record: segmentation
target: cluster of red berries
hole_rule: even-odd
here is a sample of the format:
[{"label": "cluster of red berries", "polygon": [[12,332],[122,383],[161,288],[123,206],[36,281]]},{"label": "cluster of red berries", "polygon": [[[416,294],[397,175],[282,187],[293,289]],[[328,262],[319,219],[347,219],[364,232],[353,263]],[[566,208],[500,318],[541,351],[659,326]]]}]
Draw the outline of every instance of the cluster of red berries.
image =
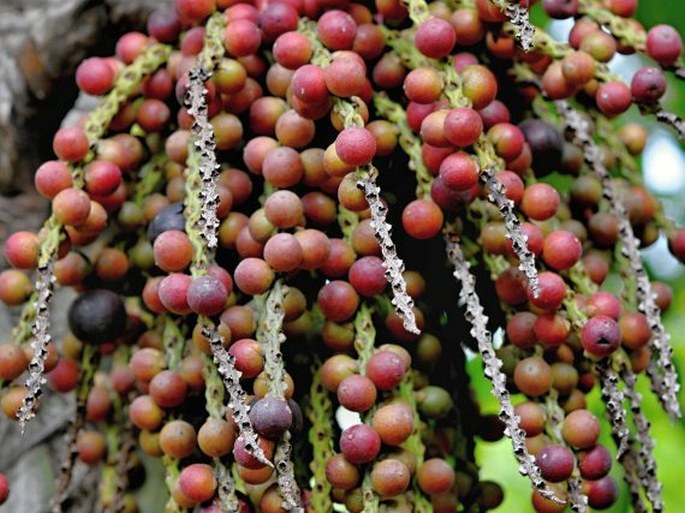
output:
[{"label": "cluster of red berries", "polygon": [[[3,252],[11,268],[0,271],[0,300],[11,306],[26,305],[13,340],[0,344],[1,405],[8,418],[22,417],[38,394],[21,383],[22,376],[44,370],[52,390],[78,393],[81,427],[70,442],[83,463],[129,469],[103,486],[103,505],[125,504],[133,512],[138,452],[164,458],[172,510],[226,511],[229,503],[240,511],[282,512],[298,506],[311,511],[368,511],[380,502],[393,510],[449,512],[494,509],[504,500],[498,484],[479,480],[473,453],[474,437],[497,440],[506,433],[498,417],[481,413],[468,394],[460,343],[469,336],[439,241],[441,233],[460,238],[484,298],[493,291],[501,306],[489,314],[507,330],[498,354],[510,393],[515,394],[515,412],[544,484],[535,488],[531,502],[538,513],[559,512],[583,494],[592,508],[605,509],[618,498],[610,450],[598,442],[602,423],[587,409],[586,394],[607,380],[597,361],[637,376],[655,362],[652,319],[637,299],[601,289],[610,273],[621,273],[629,283],[632,271],[614,250],[624,245],[623,221],[607,199],[607,185],[584,159],[585,149],[561,125],[554,101],[572,101],[590,123],[606,125],[597,136],[605,167],[617,171],[609,181],[621,195],[633,233],[646,248],[665,230],[675,256],[685,261],[685,233],[664,221],[660,206],[636,176],[635,158],[644,148],[648,132],[638,123],[607,131],[608,121],[636,103],[646,114],[659,109],[669,70],[681,66],[682,41],[674,28],[662,24],[646,31],[633,19],[637,0],[542,0],[542,8],[551,18],[577,18],[567,42],[552,42],[539,28],[529,53],[519,49],[507,9],[537,3],[482,0],[464,2],[377,0],[373,6],[341,0],[175,0],[174,7],[152,11],[145,30],[121,36],[114,56],[86,58],[75,72],[82,93],[106,97],[105,107],[54,134],[55,158],[36,169],[35,189],[52,203],[52,215],[40,232],[17,231],[6,240]],[[73,287],[79,294],[69,309],[69,334],[56,344],[39,338],[53,277],[57,285]],[[616,53],[645,52],[655,63],[639,69],[629,85],[612,78],[605,65]],[[664,312],[672,299],[666,284],[652,283],[656,304]],[[192,104],[195,70],[212,75],[202,84],[201,105]],[[605,29],[607,21],[632,27],[634,40]],[[536,284],[525,271],[525,257],[537,259]],[[137,440],[132,454],[121,456],[125,437]],[[217,219],[217,249],[210,243],[211,219]],[[274,349],[273,322],[286,343]],[[1,477],[0,503],[7,497],[6,478]],[[269,310],[264,298],[277,298],[278,308]],[[642,484],[654,502],[648,475]],[[197,146],[211,132],[209,148]],[[129,83],[147,65],[141,81]]]}]

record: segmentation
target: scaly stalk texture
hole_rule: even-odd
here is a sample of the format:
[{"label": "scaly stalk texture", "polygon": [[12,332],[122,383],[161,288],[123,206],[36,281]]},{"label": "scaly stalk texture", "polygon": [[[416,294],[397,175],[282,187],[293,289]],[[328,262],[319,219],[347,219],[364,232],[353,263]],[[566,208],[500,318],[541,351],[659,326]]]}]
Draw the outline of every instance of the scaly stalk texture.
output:
[{"label": "scaly stalk texture", "polygon": [[274,397],[283,398],[286,389],[284,363],[280,347],[286,338],[282,331],[282,327],[284,315],[283,301],[287,288],[280,279],[275,281],[270,290],[265,294],[255,297],[255,302],[259,318],[256,333],[256,339],[263,348],[265,364],[264,369],[268,379],[268,394]]},{"label": "scaly stalk texture", "polygon": [[447,255],[448,259],[454,268],[453,275],[461,285],[459,296],[460,302],[464,304],[466,309],[465,317],[471,325],[470,333],[476,341],[485,367],[484,374],[493,384],[492,393],[497,399],[500,405],[500,412],[499,416],[506,426],[505,435],[511,439],[514,454],[519,463],[519,471],[523,476],[527,475],[536,489],[545,497],[556,502],[562,503],[546,485],[540,474],[540,470],[535,463],[535,459],[528,451],[525,441],[525,433],[519,425],[520,418],[516,415],[506,386],[507,376],[501,371],[502,361],[496,356],[492,343],[492,336],[487,327],[488,318],[485,313],[476,289],[474,275],[469,271],[470,265],[465,259],[456,236],[448,234],[445,237]]},{"label": "scaly stalk texture", "polygon": [[611,421],[612,427],[612,433],[617,445],[617,459],[621,460],[629,447],[630,441],[630,431],[627,425],[626,418],[626,413],[623,406],[625,396],[623,392],[619,387],[619,378],[612,366],[610,359],[605,358],[595,363],[595,367],[600,379],[602,398]]},{"label": "scaly stalk texture", "polygon": [[313,511],[320,511],[324,512],[331,511],[333,506],[330,496],[332,487],[326,477],[325,469],[328,459],[334,455],[333,444],[333,426],[335,422],[332,402],[322,384],[320,376],[321,363],[317,360],[312,369],[312,383],[310,388],[307,415],[311,423],[308,436],[309,440],[312,445],[312,459],[309,465],[313,478],[312,494],[310,501]]},{"label": "scaly stalk texture", "polygon": [[236,487],[229,468],[224,465],[220,458],[213,458],[213,465],[214,471],[218,484],[218,503],[221,513],[232,513],[240,510],[240,504],[236,492]]},{"label": "scaly stalk texture", "polygon": [[[49,334],[50,322],[50,306],[55,280],[53,269],[56,260],[63,226],[52,215],[43,225],[47,238],[41,243],[38,268],[34,294],[22,313],[22,320],[16,332],[23,338],[28,334],[27,325],[32,322],[31,328],[33,356],[29,366],[29,375],[25,383],[27,394],[17,414],[23,434],[27,422],[34,417],[37,402],[42,392],[44,365],[48,345],[51,339]],[[112,120],[118,113],[122,105],[137,92],[140,84],[144,78],[152,73],[168,59],[172,49],[168,45],[154,44],[145,51],[131,64],[123,69],[117,78],[112,90],[101,100],[99,104],[88,116],[84,130],[92,147],[106,132]],[[83,187],[83,172],[80,165],[70,166],[75,187]],[[83,161],[92,160],[93,151]]]},{"label": "scaly stalk texture", "polygon": [[527,52],[533,48],[534,44],[535,28],[530,22],[530,18],[528,9],[520,5],[517,0],[493,0],[493,3],[499,7],[507,16],[511,24],[514,28],[517,39],[522,49]]},{"label": "scaly stalk texture", "polygon": [[211,74],[201,66],[189,70],[189,82],[185,101],[189,114],[193,117],[192,132],[188,161],[188,175],[186,181],[186,223],[201,236],[201,244],[194,244],[193,269],[205,269],[218,244],[217,233],[219,222],[215,212],[219,201],[217,186],[218,167],[215,151],[216,146],[213,129],[208,120],[207,113],[208,108],[205,96],[207,92],[204,84]]},{"label": "scaly stalk texture", "polygon": [[33,302],[25,320],[31,323],[31,344],[33,355],[28,367],[29,373],[25,381],[27,393],[17,413],[23,435],[27,423],[35,416],[37,402],[42,394],[42,386],[46,381],[44,376],[45,362],[48,352],[48,346],[51,341],[50,328],[50,305],[53,295],[54,284],[56,280],[54,273],[54,264],[56,260],[61,236],[61,225],[52,215],[45,224],[48,229],[47,237],[41,245],[35,285],[36,296]]},{"label": "scaly stalk texture", "polygon": [[240,384],[241,373],[235,368],[235,357],[224,348],[222,338],[211,325],[204,323],[202,330],[203,336],[209,340],[213,355],[214,361],[223,380],[225,388],[229,395],[229,401],[228,405],[231,410],[233,418],[239,430],[239,439],[245,440],[245,447],[248,452],[253,455],[263,464],[274,467],[258,444],[258,439],[249,417],[249,407],[246,401],[247,394]]},{"label": "scaly stalk texture", "polygon": [[661,107],[650,109],[644,106],[641,110],[654,114],[657,120],[673,128],[681,140],[685,139],[685,120],[674,113],[666,110]]},{"label": "scaly stalk texture", "polygon": [[[216,419],[223,419],[225,413],[224,396],[224,385],[216,367],[208,356],[205,356],[203,375],[205,382],[205,400],[206,404],[205,408],[209,416]],[[238,511],[239,503],[236,493],[235,484],[231,475],[230,469],[226,467],[220,458],[213,458],[212,464],[218,483],[218,490],[219,506],[223,513]]]},{"label": "scaly stalk texture", "polygon": [[637,459],[637,455],[631,442],[631,444],[620,462],[624,469],[623,479],[629,489],[632,509],[633,513],[647,513],[650,511],[645,504],[642,497],[641,490],[642,483],[638,476],[639,472],[639,465]]},{"label": "scaly stalk texture", "polygon": [[659,308],[656,304],[649,279],[640,256],[638,242],[633,232],[626,209],[615,188],[611,175],[604,165],[602,152],[592,139],[589,122],[566,101],[556,101],[557,110],[562,114],[566,127],[573,131],[576,142],[581,145],[585,153],[585,159],[601,181],[604,196],[609,200],[612,212],[618,220],[620,241],[622,245],[621,251],[628,260],[637,285],[636,296],[638,310],[646,316],[653,334],[650,344],[652,355],[647,371],[651,381],[652,389],[673,422],[680,417],[681,413],[677,395],[680,388],[675,367],[672,361],[672,349],[669,343],[669,336],[662,322]]},{"label": "scaly stalk texture", "polygon": [[[414,303],[406,291],[406,282],[402,274],[405,269],[404,263],[398,255],[397,250],[392,238],[392,226],[386,222],[387,208],[380,199],[380,188],[376,183],[378,171],[371,163],[358,168],[355,172],[358,179],[357,186],[363,190],[371,211],[371,225],[374,230],[375,236],[380,244],[386,279],[390,285],[393,293],[392,303],[396,312],[402,320],[405,329],[413,333],[420,334],[413,310]],[[315,21],[301,21],[298,30],[310,40],[313,50],[312,62],[324,68],[332,61],[332,54],[322,45],[317,36],[317,30]],[[364,127],[364,121],[358,112],[354,102],[340,98],[335,98],[333,110],[342,118],[344,127]]]},{"label": "scaly stalk texture", "polygon": [[80,373],[81,372],[79,384],[76,393],[76,410],[68,427],[64,439],[65,453],[60,466],[60,473],[51,506],[51,513],[63,513],[68,497],[68,489],[71,482],[74,467],[78,454],[76,443],[77,435],[85,424],[86,403],[89,392],[93,385],[94,377],[99,365],[100,355],[98,348],[90,344],[86,344],[83,350]]},{"label": "scaly stalk texture", "polygon": [[220,223],[216,214],[219,199],[217,182],[219,166],[216,157],[216,142],[214,130],[208,118],[207,90],[204,85],[211,77],[225,51],[222,39],[225,26],[224,16],[217,11],[207,22],[202,50],[196,59],[195,64],[188,72],[188,84],[184,100],[188,113],[193,119],[188,151],[185,206],[186,230],[193,245],[193,256],[191,270],[194,276],[204,273],[207,266],[212,260],[218,244],[217,232]]},{"label": "scaly stalk texture", "polygon": [[[263,348],[265,364],[264,369],[268,379],[268,395],[283,399],[286,390],[284,363],[280,347],[286,338],[282,331],[282,325],[284,316],[283,299],[287,289],[279,278],[268,292],[255,298],[260,319],[257,327],[256,338]],[[289,511],[298,512],[303,511],[300,499],[300,493],[294,473],[294,466],[291,459],[292,447],[290,441],[290,434],[287,430],[277,444],[274,461],[276,467],[279,490],[284,500],[284,507]]]},{"label": "scaly stalk texture", "polygon": [[655,513],[663,511],[664,507],[662,496],[662,486],[657,477],[657,464],[654,455],[654,442],[650,433],[650,423],[641,409],[642,395],[636,390],[637,377],[625,362],[621,367],[619,374],[625,384],[624,393],[629,400],[633,419],[636,429],[636,438],[640,445],[639,452],[639,460],[637,468],[637,474]]}]

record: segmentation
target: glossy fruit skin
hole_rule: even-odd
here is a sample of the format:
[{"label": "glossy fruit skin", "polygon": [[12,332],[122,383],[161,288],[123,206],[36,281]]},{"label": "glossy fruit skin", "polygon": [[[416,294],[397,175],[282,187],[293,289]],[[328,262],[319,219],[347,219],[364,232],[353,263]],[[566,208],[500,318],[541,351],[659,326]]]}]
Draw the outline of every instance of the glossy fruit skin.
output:
[{"label": "glossy fruit skin", "polygon": [[375,464],[371,472],[371,485],[374,491],[384,498],[393,497],[404,492],[409,484],[411,476],[409,471],[405,464],[396,459],[388,458],[381,461]]},{"label": "glossy fruit skin", "polygon": [[552,372],[550,366],[542,359],[538,357],[529,357],[519,362],[516,366],[514,374],[514,382],[521,391],[530,397],[537,397],[543,395],[548,392],[552,384]]},{"label": "glossy fruit skin", "polygon": [[293,415],[290,408],[285,400],[270,395],[258,400],[251,408],[249,415],[255,429],[260,435],[273,440],[277,440],[283,433],[289,429],[293,422]]},{"label": "glossy fruit skin", "polygon": [[180,488],[184,495],[193,500],[199,502],[203,502],[211,499],[215,492],[217,484],[216,478],[214,476],[211,466],[197,463],[184,468],[179,477],[179,482]]},{"label": "glossy fruit skin", "polygon": [[620,329],[617,322],[612,318],[607,316],[599,315],[588,320],[584,326],[581,333],[581,343],[584,349],[590,354],[596,357],[601,358],[608,356],[619,348],[621,341],[621,336]]},{"label": "glossy fruit skin", "polygon": [[103,289],[93,289],[81,294],[72,304],[68,313],[68,320],[71,331],[83,342],[94,344],[100,344],[113,341],[123,334],[126,327],[127,315],[121,298],[113,292]]},{"label": "glossy fruit skin", "polygon": [[564,420],[562,428],[562,435],[568,444],[577,449],[589,449],[595,445],[600,433],[600,424],[598,419],[590,411],[583,409],[579,409],[568,414]]},{"label": "glossy fruit skin", "polygon": [[342,490],[348,490],[354,488],[358,482],[360,476],[358,468],[345,459],[344,455],[340,454],[335,454],[328,459],[326,465],[326,476],[331,485]]},{"label": "glossy fruit skin", "polygon": [[540,468],[541,474],[544,479],[553,482],[560,482],[565,480],[570,477],[574,467],[574,457],[570,450],[563,446],[559,445],[550,444],[539,451],[536,455],[536,462]]},{"label": "glossy fruit skin", "polygon": [[602,445],[598,444],[587,450],[581,451],[578,455],[578,467],[582,477],[589,480],[597,480],[607,475],[612,465],[613,457],[607,448]]},{"label": "glossy fruit skin", "polygon": [[374,460],[379,452],[381,447],[381,439],[374,429],[369,426],[363,424],[359,424],[348,428],[343,431],[340,437],[340,448],[345,457],[350,463],[357,464],[362,464],[370,462]]},{"label": "glossy fruit skin", "polygon": [[680,35],[672,26],[663,24],[652,27],[647,33],[646,48],[648,55],[661,64],[668,65],[676,61],[682,53],[683,47],[682,39]]}]

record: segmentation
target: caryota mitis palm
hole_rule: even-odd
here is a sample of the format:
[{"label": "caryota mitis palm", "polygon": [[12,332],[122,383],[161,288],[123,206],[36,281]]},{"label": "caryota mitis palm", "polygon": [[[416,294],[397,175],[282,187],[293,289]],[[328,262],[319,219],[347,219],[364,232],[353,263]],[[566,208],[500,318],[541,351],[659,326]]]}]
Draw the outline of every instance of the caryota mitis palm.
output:
[{"label": "caryota mitis palm", "polygon": [[[681,36],[668,24],[645,29],[633,18],[637,0],[542,0],[542,9],[553,18],[576,18],[568,42],[555,40],[529,21],[529,1],[484,0],[351,3],[345,0],[179,0],[150,14],[146,31],[122,35],[112,57],[83,60],[74,79],[83,93],[102,97],[98,108],[54,135],[55,160],[44,163],[35,174],[36,190],[52,201],[52,213],[39,233],[16,232],[4,244],[10,268],[0,273],[0,298],[10,306],[24,305],[19,326],[0,348],[3,412],[25,425],[36,413],[45,379],[55,391],[76,393],[78,401],[51,510],[64,511],[76,462],[101,466],[100,502],[104,511],[127,511],[132,507],[127,469],[135,451],[163,459],[169,496],[165,511],[474,512],[497,508],[503,497],[498,484],[480,479],[473,455],[474,440],[510,437],[514,456],[532,484],[532,508],[541,513],[608,508],[617,498],[617,484],[608,474],[616,456],[637,511],[664,510],[652,441],[635,382],[643,373],[672,419],[680,417],[677,379],[661,314],[671,303],[671,290],[649,280],[639,253],[664,231],[676,256],[685,260],[685,233],[674,226],[642,184],[637,159],[648,137],[641,124],[622,124],[620,116],[633,105],[684,135],[684,121],[660,106],[668,74],[683,77]],[[499,417],[480,414],[464,370],[464,347],[477,351],[500,407]],[[69,310],[70,335],[54,343],[50,336],[50,303],[55,286],[72,286],[80,293]],[[652,61],[626,85],[605,64],[617,53],[645,53]],[[607,413],[602,420],[587,410],[585,394],[599,387]],[[616,295],[600,288],[610,272],[620,275],[624,289]],[[601,430],[611,430],[616,448],[598,442]],[[7,496],[8,483],[0,480],[0,499]]]}]

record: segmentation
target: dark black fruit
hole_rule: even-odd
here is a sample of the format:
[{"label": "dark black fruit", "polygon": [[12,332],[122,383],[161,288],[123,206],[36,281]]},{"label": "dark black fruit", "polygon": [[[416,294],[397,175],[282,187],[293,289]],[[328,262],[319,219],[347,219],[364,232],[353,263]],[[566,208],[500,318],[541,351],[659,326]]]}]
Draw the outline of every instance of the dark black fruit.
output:
[{"label": "dark black fruit", "polygon": [[84,292],[72,303],[68,313],[68,320],[71,331],[78,339],[86,343],[99,344],[113,341],[125,332],[127,317],[123,302],[117,293],[102,289],[95,289]]},{"label": "dark black fruit", "polygon": [[151,243],[163,232],[171,230],[176,230],[185,232],[185,219],[183,215],[183,204],[179,202],[180,203],[174,203],[161,210],[152,220],[149,225],[147,234],[148,238]]},{"label": "dark black fruit", "polygon": [[536,173],[536,176],[544,176],[559,168],[562,156],[564,143],[562,136],[558,129],[551,125],[543,121],[535,119],[530,119],[522,122],[518,125],[530,147],[533,158],[532,166]]}]

